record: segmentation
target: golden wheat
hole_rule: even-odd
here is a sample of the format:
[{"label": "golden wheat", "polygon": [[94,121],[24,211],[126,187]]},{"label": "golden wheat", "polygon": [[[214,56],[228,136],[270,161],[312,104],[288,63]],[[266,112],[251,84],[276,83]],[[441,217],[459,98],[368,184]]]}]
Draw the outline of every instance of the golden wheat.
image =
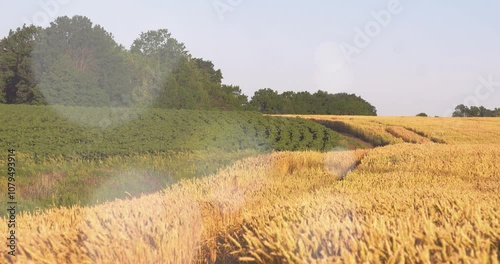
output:
[{"label": "golden wheat", "polygon": [[450,146],[436,144],[416,145],[405,144],[386,147],[371,151],[356,170],[343,180],[320,189],[255,212],[245,213],[245,224],[241,231],[233,234],[235,240],[244,241],[233,245],[240,260],[252,260],[262,263],[277,262],[296,263],[351,262],[388,263],[417,262],[430,263],[441,262],[498,263],[500,235],[500,212],[498,208],[500,201],[500,145],[492,146],[472,145]]}]

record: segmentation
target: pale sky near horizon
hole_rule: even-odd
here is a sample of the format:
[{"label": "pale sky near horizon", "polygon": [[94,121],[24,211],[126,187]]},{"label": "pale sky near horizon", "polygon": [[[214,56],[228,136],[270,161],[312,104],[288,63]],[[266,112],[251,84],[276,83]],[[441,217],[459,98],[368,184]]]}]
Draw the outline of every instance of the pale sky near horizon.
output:
[{"label": "pale sky near horizon", "polygon": [[[117,42],[128,48],[141,32],[166,27],[176,39],[184,43],[193,56],[211,60],[224,74],[224,83],[238,85],[250,98],[257,89],[270,88],[282,92],[286,90],[315,92],[319,89],[332,93],[345,92],[358,94],[377,107],[378,115],[414,115],[423,111],[430,115],[446,116],[458,104],[480,104],[492,109],[500,106],[500,1],[486,0],[478,2],[457,0],[429,1],[407,0],[343,1],[338,0],[309,2],[303,1],[225,0],[148,0],[144,1],[50,0],[37,0],[11,1],[0,0],[0,38],[5,37],[9,31],[30,22],[43,27],[58,16],[84,15],[113,34]],[[57,3],[57,6],[44,10],[43,3]]]}]

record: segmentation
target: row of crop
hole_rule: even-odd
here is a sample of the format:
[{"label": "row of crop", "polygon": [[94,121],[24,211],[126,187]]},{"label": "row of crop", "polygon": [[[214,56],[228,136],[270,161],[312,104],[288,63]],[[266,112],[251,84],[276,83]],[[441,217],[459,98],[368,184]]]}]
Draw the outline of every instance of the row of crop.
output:
[{"label": "row of crop", "polygon": [[348,134],[358,138],[375,146],[385,146],[391,144],[401,143],[406,142],[399,137],[397,137],[390,133],[386,130],[386,126],[379,123],[373,122],[352,122],[348,120],[336,121],[338,120],[318,120],[316,119],[314,120],[338,132]]},{"label": "row of crop", "polygon": [[154,109],[143,110],[131,109],[67,107],[18,106],[0,105],[1,120],[3,125],[0,131],[0,147],[6,148],[13,147],[25,153],[33,153],[40,157],[55,155],[76,155],[98,159],[105,156],[119,155],[133,153],[216,149],[229,151],[247,149],[256,149],[267,152],[273,150],[328,150],[334,147],[338,138],[336,134],[323,126],[307,120],[264,116],[253,112],[232,112]]}]

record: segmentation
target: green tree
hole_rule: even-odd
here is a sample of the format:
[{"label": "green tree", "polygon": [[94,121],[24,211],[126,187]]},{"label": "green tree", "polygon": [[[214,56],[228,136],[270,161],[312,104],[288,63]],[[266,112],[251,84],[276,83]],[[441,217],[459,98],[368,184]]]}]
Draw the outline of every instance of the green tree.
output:
[{"label": "green tree", "polygon": [[216,70],[215,71],[214,64],[210,61],[206,61],[200,58],[194,58],[192,61],[196,64],[199,69],[206,75],[207,79],[210,83],[213,83],[221,85],[223,77],[220,69]]},{"label": "green tree", "polygon": [[198,70],[195,64],[191,63],[187,58],[181,60],[173,71],[168,76],[167,80],[160,93],[159,99],[157,103],[159,107],[182,109],[207,109],[210,105],[210,101],[208,93],[204,86],[203,79],[203,75]]},{"label": "green tree", "polygon": [[469,107],[462,104],[461,104],[457,106],[456,106],[455,110],[452,116],[455,117],[500,117],[500,112],[498,108],[496,108],[493,110],[488,109],[483,106],[473,106]]},{"label": "green tree", "polygon": [[243,94],[239,86],[228,85],[222,84],[224,85],[216,86],[212,89],[210,94],[214,109],[229,110],[243,110],[247,104],[248,100],[247,96]]},{"label": "green tree", "polygon": [[2,96],[0,102],[12,104],[35,103],[40,101],[41,99],[35,88],[36,84],[32,68],[33,63],[32,52],[34,47],[39,40],[41,28],[33,26],[25,26],[14,31],[10,31],[8,36],[4,38],[0,41],[0,83],[2,90]]},{"label": "green tree", "polygon": [[44,77],[41,81],[40,86],[44,87],[44,95],[48,103],[58,105],[98,106],[105,106],[109,104],[109,98],[105,91],[100,89],[95,89],[98,85],[98,79],[90,73],[79,71],[69,56],[62,56],[49,69]]},{"label": "green tree", "polygon": [[139,54],[127,53],[127,63],[131,69],[131,73],[129,75],[129,81],[133,86],[131,94],[132,98],[133,104],[139,106],[147,106],[153,104],[158,97],[160,93],[160,81],[155,78],[157,75],[153,66],[149,65],[146,58]]},{"label": "green tree", "polygon": [[295,94],[293,101],[294,106],[294,110],[290,113],[299,114],[311,114],[316,111],[314,111],[315,105],[310,103],[312,103],[311,99],[312,95],[308,92],[306,91],[302,91]]},{"label": "green tree", "polygon": [[283,113],[284,102],[279,95],[278,92],[268,88],[264,88],[255,92],[250,103],[251,109],[270,114],[279,114]]},{"label": "green tree", "polygon": [[288,91],[280,94],[270,89],[260,89],[254,95],[250,103],[251,109],[265,113],[286,114],[319,114],[342,115],[376,115],[376,108],[360,97],[353,94],[340,93],[338,94],[331,94],[320,90],[313,94],[305,91],[296,93]]},{"label": "green tree", "polygon": [[[112,35],[98,25],[94,25],[88,18],[81,16],[75,16],[71,18],[65,17],[59,17],[43,32],[40,44],[36,47],[34,54],[36,61],[35,65],[37,80],[40,84],[39,88],[44,94],[47,101],[74,105],[96,105],[127,106],[131,104],[131,96],[133,85],[130,81],[129,75],[131,70],[127,63],[124,48],[115,42]],[[54,93],[54,87],[61,87],[61,89],[68,89],[68,92]],[[47,98],[58,94],[65,95],[65,98]],[[93,94],[95,98],[88,98]],[[60,80],[65,86],[61,85]]]},{"label": "green tree", "polygon": [[139,37],[134,41],[130,49],[131,54],[137,54],[145,58],[145,63],[154,70],[154,76],[150,76],[158,83],[160,83],[166,79],[166,75],[175,69],[178,64],[182,62],[181,59],[184,59],[190,56],[183,43],[180,42],[173,38],[167,29],[160,29],[158,30],[153,30],[141,33]]},{"label": "green tree", "polygon": [[479,117],[480,115],[480,111],[479,107],[475,106],[472,106],[467,109],[469,109],[468,112],[468,116],[473,117]]},{"label": "green tree", "polygon": [[[256,92],[249,103],[239,86],[223,84],[223,74],[211,61],[200,58],[194,58],[186,49],[184,44],[173,38],[167,29],[152,30],[142,33],[133,43],[129,51],[115,42],[112,34],[83,16],[63,17],[58,18],[45,29],[32,26],[25,26],[9,33],[8,37],[0,40],[0,103],[15,103],[114,106],[154,106],[167,108],[186,109],[254,110],[266,113],[376,115],[376,108],[355,94],[330,94],[324,91],[318,91],[313,94],[306,92],[285,92],[281,94],[271,89],[262,89]],[[493,110],[478,108],[478,115],[487,116],[496,114]]]},{"label": "green tree", "polygon": [[467,117],[469,111],[468,107],[462,104],[461,104],[457,106],[456,105],[454,113],[451,115],[454,117]]}]

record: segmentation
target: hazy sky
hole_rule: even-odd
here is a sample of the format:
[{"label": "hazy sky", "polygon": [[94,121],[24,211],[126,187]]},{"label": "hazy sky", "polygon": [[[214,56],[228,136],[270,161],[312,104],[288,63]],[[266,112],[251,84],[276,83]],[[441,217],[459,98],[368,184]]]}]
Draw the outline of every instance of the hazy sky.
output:
[{"label": "hazy sky", "polygon": [[473,1],[451,0],[436,1],[410,0],[342,1],[338,0],[310,1],[218,0],[157,0],[135,1],[57,0],[34,0],[12,1],[0,0],[0,37],[6,36],[9,30],[30,22],[44,27],[57,16],[84,15],[113,34],[117,42],[129,48],[132,42],[141,32],[153,29],[167,28],[175,38],[184,43],[193,56],[213,61],[217,68],[222,69],[225,83],[239,85],[245,94],[251,96],[257,89],[270,88],[281,92],[286,90],[315,92],[319,89],[332,93],[345,92],[354,93],[361,96],[377,107],[379,115],[414,115],[420,112],[443,116],[460,103],[483,105],[492,108],[500,106],[500,1],[494,0]]}]

